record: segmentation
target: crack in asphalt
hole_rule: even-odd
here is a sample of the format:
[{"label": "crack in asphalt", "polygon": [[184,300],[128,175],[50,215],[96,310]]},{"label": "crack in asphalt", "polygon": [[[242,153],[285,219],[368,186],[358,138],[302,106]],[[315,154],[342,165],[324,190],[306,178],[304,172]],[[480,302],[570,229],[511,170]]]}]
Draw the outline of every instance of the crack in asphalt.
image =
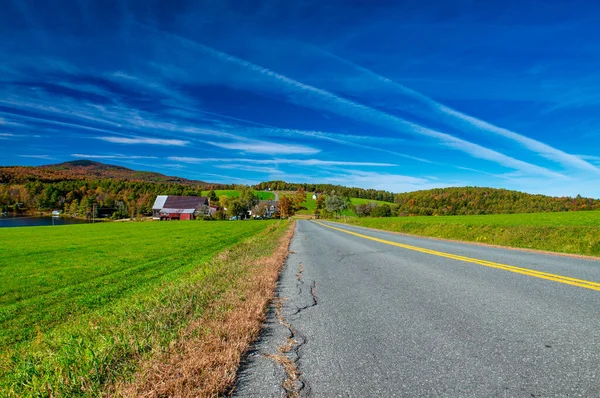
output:
[{"label": "crack in asphalt", "polygon": [[[316,288],[317,284],[314,280],[310,286],[311,299],[311,303],[305,305],[301,307],[297,307],[295,311],[294,312],[290,314],[290,316],[294,316],[305,310],[315,306],[318,305],[318,299],[316,293]],[[302,289],[299,285],[298,287],[300,294],[302,291]],[[305,282],[300,281],[303,283]]]},{"label": "crack in asphalt", "polygon": [[[311,395],[311,389],[298,367],[298,362],[301,357],[301,349],[309,340],[299,332],[288,322],[283,314],[283,305],[287,298],[275,298],[274,302],[276,309],[276,317],[281,325],[285,327],[288,331],[289,335],[285,343],[278,347],[278,353],[274,354],[263,354],[282,366],[286,374],[286,378],[281,385],[286,392],[287,397],[292,398]],[[316,280],[310,284],[310,294],[311,302],[301,307],[297,307],[289,316],[294,316],[319,304],[316,292]],[[304,270],[301,262],[298,273],[296,274],[297,280],[296,287],[298,290],[298,296],[301,296],[303,291],[302,287],[305,283],[302,275]]]},{"label": "crack in asphalt", "polygon": [[298,282],[299,281],[301,281],[302,277],[303,268],[303,264],[301,262],[299,265],[299,270],[297,274],[296,274]]}]

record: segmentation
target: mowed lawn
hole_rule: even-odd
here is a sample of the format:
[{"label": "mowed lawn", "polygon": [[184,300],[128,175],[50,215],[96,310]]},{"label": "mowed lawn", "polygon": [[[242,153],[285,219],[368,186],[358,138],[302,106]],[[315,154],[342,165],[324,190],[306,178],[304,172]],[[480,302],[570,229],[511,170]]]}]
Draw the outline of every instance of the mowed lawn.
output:
[{"label": "mowed lawn", "polygon": [[[37,391],[45,385],[78,384],[81,376],[89,386],[98,386],[110,379],[112,370],[103,371],[102,366],[114,366],[116,371],[127,368],[127,359],[168,342],[194,313],[202,311],[204,305],[230,285],[235,274],[220,279],[215,276],[220,271],[210,260],[218,253],[262,233],[270,233],[276,221],[224,222],[167,222],[91,224],[50,227],[0,228],[0,358],[0,396],[19,395],[24,391]],[[204,279],[216,281],[205,292],[193,291],[187,287]],[[68,388],[64,393],[73,394]]]},{"label": "mowed lawn", "polygon": [[583,211],[579,212],[536,213],[463,216],[429,216],[374,218],[354,218],[346,221],[351,224],[379,229],[425,236],[472,241],[507,246],[595,256],[600,256],[600,211]]}]

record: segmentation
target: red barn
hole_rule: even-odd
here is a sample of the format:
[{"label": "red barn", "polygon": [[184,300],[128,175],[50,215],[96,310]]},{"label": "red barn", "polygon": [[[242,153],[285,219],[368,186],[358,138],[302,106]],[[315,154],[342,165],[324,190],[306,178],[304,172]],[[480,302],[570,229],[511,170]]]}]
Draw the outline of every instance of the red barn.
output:
[{"label": "red barn", "polygon": [[199,216],[210,215],[209,199],[205,197],[189,196],[176,196],[158,195],[153,206],[153,218],[163,220],[192,220]]}]

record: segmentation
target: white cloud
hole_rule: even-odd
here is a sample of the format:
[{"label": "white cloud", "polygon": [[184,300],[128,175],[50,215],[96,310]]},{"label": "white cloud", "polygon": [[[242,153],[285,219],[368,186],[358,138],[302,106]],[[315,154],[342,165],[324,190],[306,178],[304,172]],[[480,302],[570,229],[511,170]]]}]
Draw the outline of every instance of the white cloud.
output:
[{"label": "white cloud", "polygon": [[255,159],[233,158],[207,158],[181,157],[173,156],[168,158],[169,160],[194,164],[218,162],[250,163],[253,164],[284,164],[302,166],[361,166],[384,167],[397,166],[394,164],[387,163],[367,162],[343,161],[334,161],[315,159]]},{"label": "white cloud", "polygon": [[26,158],[33,158],[38,159],[51,160],[56,159],[48,155],[19,155],[19,157]]},{"label": "white cloud", "polygon": [[301,145],[289,144],[281,144],[263,141],[252,141],[228,143],[224,143],[209,141],[205,143],[225,149],[238,150],[243,152],[273,155],[286,155],[290,154],[307,155],[315,154],[320,152],[320,149],[313,148]]},{"label": "white cloud", "polygon": [[255,172],[260,173],[273,173],[275,168],[271,167],[267,167],[255,166],[239,164],[222,164],[220,165],[215,165],[216,168],[225,169],[239,170]]},{"label": "white cloud", "polygon": [[173,146],[185,146],[189,144],[189,141],[180,140],[176,139],[164,139],[141,137],[116,137],[107,136],[103,137],[95,137],[96,139],[108,142],[122,144],[145,144],[150,145]]},{"label": "white cloud", "polygon": [[[430,164],[437,163],[426,159],[386,149],[371,146],[349,141],[353,139],[365,140],[373,137],[356,136],[344,135],[345,134],[327,133],[310,131],[292,130],[286,130],[286,131],[301,135],[308,136],[348,146],[367,149],[390,154],[408,159]],[[393,142],[394,140],[404,142],[407,140],[391,139],[389,141]],[[336,138],[338,137],[344,137],[344,139]],[[375,139],[381,139],[380,137]]]},{"label": "white cloud", "polygon": [[425,95],[361,66],[333,54],[323,51],[323,52],[370,77],[377,83],[381,83],[395,90],[398,94],[408,97],[422,105],[422,107],[409,106],[401,108],[405,111],[428,118],[437,117],[444,123],[461,130],[470,129],[494,134],[515,141],[524,147],[545,158],[563,165],[586,171],[600,173],[600,169],[574,155],[565,152],[551,146],[504,128],[499,127],[446,106]]},{"label": "white cloud", "polygon": [[586,155],[577,155],[579,158],[587,160],[596,161],[600,161],[600,156]]},{"label": "white cloud", "polygon": [[85,154],[76,153],[69,155],[72,157],[88,159],[125,159],[129,160],[144,159],[156,159],[156,156],[148,156],[126,155],[119,154],[115,155],[103,155]]},{"label": "white cloud", "polygon": [[[327,175],[318,177],[319,182],[340,185],[345,185],[359,187],[369,189],[379,189],[394,192],[407,192],[411,191],[445,187],[455,185],[451,182],[428,181],[428,179],[402,175],[387,173],[368,172],[356,170],[352,170],[336,169],[334,172]],[[282,172],[278,173],[273,173],[270,177],[273,179],[281,179],[292,182],[312,182],[315,178],[310,176],[294,174],[289,174]]]},{"label": "white cloud", "polygon": [[250,72],[259,74],[267,78],[270,82],[278,85],[279,91],[291,101],[303,106],[320,110],[324,109],[337,114],[403,133],[432,138],[448,147],[464,152],[473,157],[493,162],[509,168],[520,170],[532,174],[543,175],[547,177],[557,177],[561,175],[548,169],[516,159],[493,150],[458,138],[446,133],[436,131],[387,113],[338,96],[332,93],[300,82],[245,60],[217,50],[211,47],[176,36],[185,41],[194,45],[204,53],[222,61],[242,67]]}]

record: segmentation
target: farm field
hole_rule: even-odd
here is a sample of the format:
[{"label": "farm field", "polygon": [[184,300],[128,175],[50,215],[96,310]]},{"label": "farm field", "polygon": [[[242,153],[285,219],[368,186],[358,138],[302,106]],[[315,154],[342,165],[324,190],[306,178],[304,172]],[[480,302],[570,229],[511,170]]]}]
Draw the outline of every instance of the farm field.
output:
[{"label": "farm field", "polygon": [[[258,196],[259,200],[267,200],[271,199],[271,200],[275,198],[275,194],[273,192],[263,191],[255,191],[255,194]],[[239,191],[233,190],[215,190],[217,197],[223,196],[224,195],[230,197],[238,197],[239,195]],[[202,195],[204,196],[208,196],[209,191],[202,191]]]},{"label": "farm field", "polygon": [[[312,197],[313,193],[307,193],[305,203],[304,201],[302,205],[308,209],[306,210],[301,210],[296,214],[314,214],[314,210],[316,206],[316,201]],[[351,198],[351,205],[358,205],[366,203],[374,202],[380,205],[385,203],[389,204],[391,203],[386,202],[360,198]],[[348,216],[354,216],[356,215],[352,209],[347,209],[341,214]]]},{"label": "farm field", "polygon": [[[44,395],[49,390],[55,396],[94,395],[121,377],[134,371],[144,356],[168,346],[191,321],[201,317],[206,308],[247,274],[248,270],[234,260],[236,255],[252,258],[268,255],[287,227],[287,222],[269,221],[239,222],[196,222],[82,224],[69,226],[13,228],[0,229],[0,366],[0,396]],[[228,249],[230,261],[217,261],[214,256]]]},{"label": "farm field", "polygon": [[577,212],[538,213],[464,216],[429,216],[374,218],[353,218],[345,221],[349,224],[416,235],[485,243],[506,246],[576,254],[596,256],[600,256],[600,211],[583,211]]}]

